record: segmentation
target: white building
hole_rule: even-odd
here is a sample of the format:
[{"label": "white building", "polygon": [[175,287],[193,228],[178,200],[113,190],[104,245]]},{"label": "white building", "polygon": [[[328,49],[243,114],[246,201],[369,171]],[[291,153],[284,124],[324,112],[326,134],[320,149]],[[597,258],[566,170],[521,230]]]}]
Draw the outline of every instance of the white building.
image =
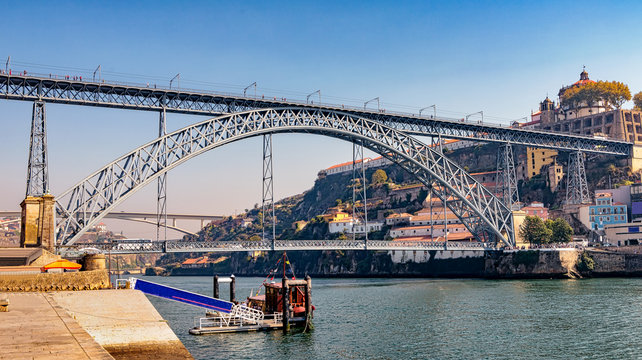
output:
[{"label": "white building", "polygon": [[380,231],[385,223],[376,221],[368,222],[366,226],[360,222],[355,221],[352,217],[344,219],[331,221],[329,224],[329,232],[332,233],[351,233],[364,234],[367,227],[367,232]]}]

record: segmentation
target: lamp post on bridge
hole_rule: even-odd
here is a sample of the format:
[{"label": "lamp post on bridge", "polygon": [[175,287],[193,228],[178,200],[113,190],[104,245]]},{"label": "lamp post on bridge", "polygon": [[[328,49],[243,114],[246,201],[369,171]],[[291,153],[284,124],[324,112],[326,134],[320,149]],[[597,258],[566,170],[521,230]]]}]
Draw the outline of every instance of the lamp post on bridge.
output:
[{"label": "lamp post on bridge", "polygon": [[315,94],[318,94],[319,102],[320,104],[321,102],[321,92],[322,91],[318,90],[311,93],[312,94],[307,95],[306,99],[306,103],[310,102],[309,101],[309,98]]},{"label": "lamp post on bridge", "polygon": [[433,105],[426,107],[423,108],[419,110],[419,116],[421,116],[422,112],[422,111],[426,110],[430,108],[433,108],[434,112],[433,118],[436,118],[436,104],[433,104]]}]

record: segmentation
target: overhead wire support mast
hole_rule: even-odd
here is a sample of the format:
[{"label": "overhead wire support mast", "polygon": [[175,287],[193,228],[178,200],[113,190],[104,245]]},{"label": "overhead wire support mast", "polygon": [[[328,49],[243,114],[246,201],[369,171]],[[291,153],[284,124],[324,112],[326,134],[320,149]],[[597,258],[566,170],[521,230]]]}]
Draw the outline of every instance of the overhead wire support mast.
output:
[{"label": "overhead wire support mast", "polygon": [[266,225],[268,212],[270,212],[269,220],[272,228],[271,235],[271,249],[274,250],[275,246],[276,232],[275,225],[275,211],[273,187],[273,169],[272,134],[263,135],[263,175],[262,198],[262,239],[264,243],[266,240]]},{"label": "overhead wire support mast", "polygon": [[314,94],[318,94],[319,104],[321,103],[321,90],[316,90],[318,91],[315,91],[306,96],[306,104],[310,102],[309,101],[310,97],[314,95]]},{"label": "overhead wire support mast", "polygon": [[377,97],[375,98],[374,98],[365,102],[364,103],[364,111],[367,107],[367,104],[371,102],[376,101],[377,103],[377,109],[379,112],[380,108],[380,99],[381,98]]},{"label": "overhead wire support mast", "polygon": [[433,118],[436,118],[436,105],[430,105],[430,106],[422,108],[419,111],[419,116],[421,116],[423,111],[428,109],[433,108]]},{"label": "overhead wire support mast", "polygon": [[[167,182],[167,172],[158,177],[157,188],[157,229],[156,240],[160,240],[161,225],[164,229],[163,240],[167,240],[167,206],[166,202]],[[167,165],[167,145],[166,141],[162,141],[159,145],[159,159],[158,166],[164,169]],[[164,107],[160,112],[159,121],[159,138],[166,136],[166,112]]]},{"label": "overhead wire support mast", "polygon": [[246,97],[247,97],[246,93],[248,89],[254,87],[254,98],[256,98],[257,86],[257,82],[253,82],[253,83],[244,88],[243,92],[243,96]]},{"label": "overhead wire support mast", "polygon": [[26,196],[41,196],[49,193],[48,166],[47,141],[46,132],[46,122],[45,103],[41,101],[34,101],[33,108],[31,130],[28,164],[28,170],[26,188]]}]

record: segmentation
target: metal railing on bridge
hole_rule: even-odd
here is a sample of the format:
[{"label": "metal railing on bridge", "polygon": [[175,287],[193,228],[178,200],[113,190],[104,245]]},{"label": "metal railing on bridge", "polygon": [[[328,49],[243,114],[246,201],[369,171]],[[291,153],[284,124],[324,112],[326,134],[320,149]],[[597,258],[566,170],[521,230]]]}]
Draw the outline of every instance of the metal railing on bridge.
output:
[{"label": "metal railing on bridge", "polygon": [[[125,242],[97,243],[79,243],[69,246],[60,246],[59,250],[65,252],[96,252],[116,254],[164,253],[199,252],[235,252],[258,251],[271,251],[272,242],[252,241],[183,241],[177,240],[157,241],[142,240],[138,242],[129,241]],[[403,251],[451,250],[455,251],[496,250],[496,243],[468,242],[420,241],[401,241],[369,240],[366,245],[363,240],[276,240],[274,246],[274,251],[339,250]]]}]

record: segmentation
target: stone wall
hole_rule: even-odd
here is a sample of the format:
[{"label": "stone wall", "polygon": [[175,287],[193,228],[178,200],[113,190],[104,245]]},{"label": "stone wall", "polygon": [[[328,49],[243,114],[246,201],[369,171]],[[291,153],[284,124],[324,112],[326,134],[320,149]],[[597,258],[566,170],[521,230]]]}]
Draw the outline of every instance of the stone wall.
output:
[{"label": "stone wall", "polygon": [[485,276],[493,278],[574,278],[580,276],[575,268],[580,253],[573,249],[553,251],[541,251],[537,250],[523,251],[513,251],[494,254],[490,254],[486,257],[485,268]]},{"label": "stone wall", "polygon": [[619,253],[596,251],[589,251],[589,255],[595,262],[593,271],[589,274],[592,276],[642,276],[642,254],[628,253]]},{"label": "stone wall", "polygon": [[0,292],[20,292],[43,291],[52,291],[69,290],[73,291],[82,290],[93,290],[110,288],[110,284],[107,271],[103,270],[97,270],[93,271],[74,272],[60,273],[48,273],[15,275],[0,275]]}]

